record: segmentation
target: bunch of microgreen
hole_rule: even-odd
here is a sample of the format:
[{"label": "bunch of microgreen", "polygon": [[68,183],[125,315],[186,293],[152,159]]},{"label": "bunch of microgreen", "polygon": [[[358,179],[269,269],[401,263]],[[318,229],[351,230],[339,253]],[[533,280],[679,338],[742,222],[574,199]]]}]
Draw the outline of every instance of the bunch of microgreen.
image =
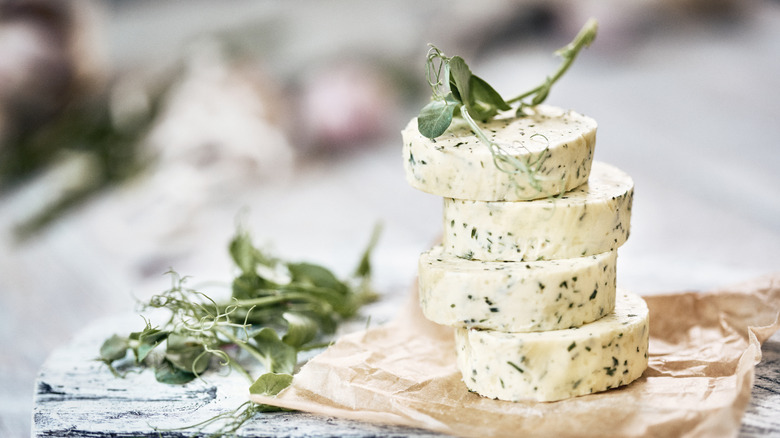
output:
[{"label": "bunch of microgreen", "polygon": [[460,117],[466,122],[472,131],[490,150],[495,166],[500,170],[508,173],[525,175],[532,187],[539,189],[539,178],[536,174],[536,169],[540,163],[520,160],[486,135],[477,122],[486,122],[500,114],[514,109],[515,117],[523,117],[527,108],[542,104],[549,95],[552,85],[559,80],[568,69],[582,48],[590,45],[596,36],[598,26],[596,20],[589,19],[573,40],[554,53],[562,58],[562,63],[554,74],[548,77],[539,85],[524,93],[506,101],[494,88],[481,78],[473,74],[461,56],[446,57],[436,46],[431,46],[426,59],[426,77],[432,92],[432,99],[421,111],[418,117],[418,130],[424,136],[433,140],[443,134],[449,127],[455,117]]},{"label": "bunch of microgreen", "polygon": [[[370,287],[371,266],[369,257],[378,238],[379,230],[377,226],[351,278],[341,281],[327,268],[313,263],[284,261],[269,255],[254,245],[248,233],[240,230],[229,244],[229,252],[239,271],[232,283],[232,297],[226,302],[217,302],[203,292],[187,287],[185,278],[171,271],[172,286],[143,305],[144,309],[168,309],[171,317],[160,327],[153,327],[147,319],[144,329],[126,336],[115,335],[106,340],[100,349],[100,359],[118,376],[117,362],[126,360],[128,351],[132,352],[133,366],[153,368],[158,382],[179,384],[191,381],[216,364],[228,366],[246,376],[251,384],[249,392],[273,396],[291,383],[299,352],[326,346],[339,321],[354,315],[361,305],[376,298]],[[265,373],[255,379],[250,370],[256,367],[244,365],[248,357],[263,366]],[[249,407],[252,412],[265,408]]]}]

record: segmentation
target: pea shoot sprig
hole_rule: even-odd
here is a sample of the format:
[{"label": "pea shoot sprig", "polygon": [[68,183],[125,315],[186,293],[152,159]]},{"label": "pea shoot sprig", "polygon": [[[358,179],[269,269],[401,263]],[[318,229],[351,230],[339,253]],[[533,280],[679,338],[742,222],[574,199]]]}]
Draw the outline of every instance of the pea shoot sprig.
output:
[{"label": "pea shoot sprig", "polygon": [[[239,230],[229,245],[230,256],[237,267],[237,274],[233,281],[231,298],[225,302],[219,302],[187,285],[187,278],[171,271],[172,286],[142,305],[143,310],[166,309],[171,317],[160,327],[154,327],[147,318],[144,329],[125,336],[113,335],[101,345],[99,359],[117,376],[128,370],[153,369],[158,382],[172,384],[183,384],[199,377],[209,369],[218,366],[228,366],[246,377],[252,394],[275,395],[291,383],[294,370],[298,362],[298,353],[327,346],[339,322],[354,315],[362,305],[377,297],[370,287],[371,269],[370,257],[381,230],[377,226],[353,274],[346,280],[338,279],[329,269],[313,263],[284,261],[271,256],[253,244],[247,232]],[[220,432],[234,431],[255,413],[277,409],[272,407],[247,403],[239,408],[192,427],[199,428],[221,421],[231,420]],[[251,373],[261,365],[265,372],[256,378]]]},{"label": "pea shoot sprig", "polygon": [[418,130],[424,136],[433,140],[442,135],[449,127],[455,117],[461,117],[468,125],[474,134],[490,149],[495,166],[500,170],[508,173],[525,175],[534,188],[539,188],[539,177],[535,174],[539,162],[524,161],[509,153],[503,146],[492,140],[484,133],[476,121],[486,122],[503,112],[515,110],[515,117],[524,117],[526,109],[543,103],[549,95],[551,88],[567,71],[581,50],[591,44],[596,37],[598,25],[596,19],[589,19],[569,44],[557,50],[555,54],[562,58],[562,62],[554,74],[546,77],[542,83],[528,91],[506,101],[490,84],[473,74],[461,56],[446,57],[436,46],[431,46],[426,58],[426,73],[427,81],[432,91],[432,99],[421,111],[418,117]]}]

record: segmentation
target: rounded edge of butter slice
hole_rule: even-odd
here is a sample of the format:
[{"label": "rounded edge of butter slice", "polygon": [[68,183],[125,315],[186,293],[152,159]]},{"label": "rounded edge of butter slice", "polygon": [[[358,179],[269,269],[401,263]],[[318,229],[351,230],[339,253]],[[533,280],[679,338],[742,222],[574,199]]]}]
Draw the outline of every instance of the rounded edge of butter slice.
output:
[{"label": "rounded edge of butter slice", "polygon": [[486,262],[464,259],[447,254],[440,245],[420,255],[418,270],[419,298],[421,308],[426,318],[439,324],[457,327],[472,327],[513,332],[525,332],[566,329],[591,322],[612,312],[615,304],[617,251],[611,251],[586,257],[534,262]]},{"label": "rounded edge of butter slice", "polygon": [[434,140],[424,137],[418,130],[416,118],[412,119],[402,132],[404,165],[407,182],[416,189],[439,196],[459,199],[489,201],[518,201],[544,198],[560,194],[585,183],[590,172],[596,140],[597,122],[591,118],[577,113],[546,105],[539,105],[530,109],[525,117],[499,117],[482,124],[483,131],[510,156],[534,168],[538,179],[538,185],[531,184],[527,175],[521,172],[500,171],[495,164],[489,146],[478,139],[465,122],[455,120],[445,133]]},{"label": "rounded edge of butter slice", "polygon": [[458,365],[466,385],[470,390],[486,397],[510,401],[534,400],[539,401],[554,401],[599,392],[626,385],[641,377],[648,364],[649,314],[645,301],[639,295],[619,290],[614,312],[596,321],[575,329],[529,333],[510,333],[462,328],[456,329],[456,345]]},{"label": "rounded edge of butter slice", "polygon": [[593,164],[588,182],[557,197],[522,202],[476,201],[444,198],[444,229],[442,244],[448,252],[458,256],[488,261],[552,260],[597,254],[615,249],[624,244],[629,237],[634,184],[630,175],[615,167],[598,161]]}]

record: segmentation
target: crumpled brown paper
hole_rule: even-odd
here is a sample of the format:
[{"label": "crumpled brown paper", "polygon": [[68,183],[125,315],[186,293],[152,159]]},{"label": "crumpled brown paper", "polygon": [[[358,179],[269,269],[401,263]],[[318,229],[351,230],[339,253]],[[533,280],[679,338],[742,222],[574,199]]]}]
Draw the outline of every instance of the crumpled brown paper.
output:
[{"label": "crumpled brown paper", "polygon": [[685,293],[645,297],[650,311],[650,345],[649,366],[641,378],[628,386],[604,392],[550,403],[528,402],[515,403],[488,399],[468,391],[455,364],[453,329],[429,322],[422,315],[413,293],[409,304],[393,323],[346,336],[304,366],[288,388],[274,398],[251,396],[254,401],[303,411],[364,421],[407,425],[460,436],[594,436],[733,436],[738,433],[742,416],[749,399],[754,376],[754,367],[761,358],[760,344],[780,328],[780,273],[733,287],[708,293]]}]

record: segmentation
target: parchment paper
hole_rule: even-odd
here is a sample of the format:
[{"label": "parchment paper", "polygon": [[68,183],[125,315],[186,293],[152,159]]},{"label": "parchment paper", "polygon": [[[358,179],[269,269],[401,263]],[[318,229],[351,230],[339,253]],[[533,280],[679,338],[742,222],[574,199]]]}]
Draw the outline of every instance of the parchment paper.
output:
[{"label": "parchment paper", "polygon": [[291,386],[274,398],[252,396],[253,401],[304,411],[365,421],[407,425],[460,436],[561,436],[627,436],[734,436],[738,433],[742,416],[749,399],[754,376],[754,367],[761,359],[761,344],[780,327],[780,273],[744,284],[707,293],[694,292],[646,296],[651,318],[649,366],[641,378],[626,387],[551,403],[527,402],[515,403],[488,399],[468,391],[455,364],[453,329],[429,322],[421,315],[415,294],[397,319],[387,325],[346,336],[304,366],[295,377]]}]

